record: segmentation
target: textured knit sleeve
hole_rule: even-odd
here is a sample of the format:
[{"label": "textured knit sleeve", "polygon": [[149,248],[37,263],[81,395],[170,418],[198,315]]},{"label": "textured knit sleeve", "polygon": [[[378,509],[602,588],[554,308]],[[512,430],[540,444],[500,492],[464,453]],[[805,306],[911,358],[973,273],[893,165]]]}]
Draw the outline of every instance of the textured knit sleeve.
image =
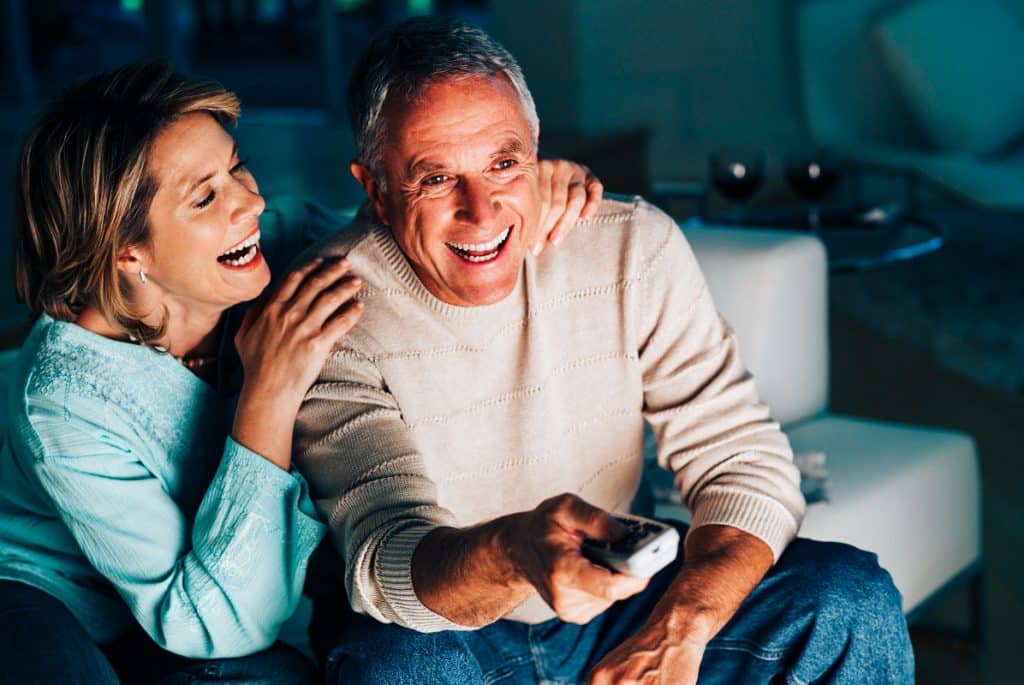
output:
[{"label": "textured knit sleeve", "polygon": [[716,311],[703,276],[688,243],[674,221],[649,205],[640,205],[641,222],[652,246],[640,302],[641,312],[640,359],[643,372],[645,413],[659,442],[658,464],[672,471],[684,501],[693,514],[691,530],[714,523],[732,526],[758,537],[771,547],[776,560],[797,532],[805,507],[789,442],[756,394],[753,378],[741,361],[735,336]]},{"label": "textured knit sleeve", "polygon": [[38,397],[31,406],[30,421],[40,446],[34,465],[40,483],[52,499],[57,511],[90,563],[113,584],[139,623],[158,645],[170,651],[193,658],[237,657],[271,646],[282,623],[294,612],[300,597],[308,559],[324,532],[300,475],[284,471],[228,438],[217,472],[205,493],[193,522],[189,521],[157,477],[140,460],[138,451],[146,448],[117,412],[80,401],[72,411],[66,403]]},{"label": "textured knit sleeve", "polygon": [[465,628],[434,612],[420,602],[411,583],[411,555],[426,534],[438,527],[455,525],[451,513],[437,504],[436,490],[397,405],[373,362],[350,348],[334,352],[304,402],[297,420],[295,462],[308,478],[315,501],[328,522],[334,542],[345,563],[345,589],[353,609],[383,622],[392,622],[424,633]]}]

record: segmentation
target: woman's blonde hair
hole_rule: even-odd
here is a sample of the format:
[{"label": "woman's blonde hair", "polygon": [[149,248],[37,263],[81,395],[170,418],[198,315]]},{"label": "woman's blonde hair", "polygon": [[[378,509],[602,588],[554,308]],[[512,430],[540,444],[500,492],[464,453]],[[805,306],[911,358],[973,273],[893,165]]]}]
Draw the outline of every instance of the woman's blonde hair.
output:
[{"label": "woman's blonde hair", "polygon": [[95,307],[108,320],[145,343],[163,335],[164,324],[154,327],[141,322],[140,313],[130,310],[126,277],[117,267],[117,255],[127,247],[149,244],[148,212],[159,183],[148,170],[149,153],[157,136],[180,117],[195,112],[208,112],[225,127],[235,122],[240,114],[239,98],[216,83],[189,80],[171,71],[164,62],[131,65],[97,76],[65,90],[42,117],[22,148],[17,172],[15,270],[17,295],[37,314],[45,312],[57,320],[74,320],[86,304]]}]

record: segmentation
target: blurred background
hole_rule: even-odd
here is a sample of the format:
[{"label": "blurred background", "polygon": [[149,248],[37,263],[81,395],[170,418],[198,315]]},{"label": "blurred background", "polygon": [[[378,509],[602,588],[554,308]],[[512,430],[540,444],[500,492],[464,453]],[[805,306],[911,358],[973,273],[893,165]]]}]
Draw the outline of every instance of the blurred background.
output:
[{"label": "blurred background", "polygon": [[[349,71],[376,30],[388,23],[419,14],[456,15],[491,32],[521,61],[540,113],[542,153],[584,161],[604,180],[609,191],[648,195],[685,224],[763,225],[818,232],[829,250],[833,409],[857,414],[965,430],[978,441],[984,482],[989,644],[984,656],[958,642],[917,637],[920,681],[935,682],[1014,682],[1016,627],[1024,609],[1024,582],[1016,560],[1024,533],[1020,448],[1024,441],[1024,281],[1017,266],[1024,244],[1024,0],[239,0],[0,0],[2,71],[0,95],[0,225],[10,227],[14,166],[19,144],[40,108],[66,83],[131,61],[161,57],[191,75],[215,78],[240,95],[245,109],[235,135],[267,197],[302,196],[336,208],[360,203],[361,191],[346,171],[354,150],[343,107]],[[0,329],[17,328],[26,319],[8,278],[0,279]],[[966,599],[955,591],[931,612],[953,623],[964,620]],[[11,233],[0,234],[0,261],[9,272]]]}]

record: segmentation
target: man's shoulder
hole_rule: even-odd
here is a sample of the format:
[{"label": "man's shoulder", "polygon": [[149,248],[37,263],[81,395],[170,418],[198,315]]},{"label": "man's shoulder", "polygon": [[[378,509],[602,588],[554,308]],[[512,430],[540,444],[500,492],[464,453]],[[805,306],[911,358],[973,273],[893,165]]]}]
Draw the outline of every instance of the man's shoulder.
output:
[{"label": "man's shoulder", "polygon": [[639,196],[607,195],[594,215],[589,219],[580,221],[570,238],[558,251],[559,255],[571,256],[591,264],[601,263],[604,267],[610,267],[612,262],[619,264],[632,272],[645,269],[654,260],[659,258],[674,243],[685,240],[676,222],[656,206]]},{"label": "man's shoulder", "polygon": [[292,268],[317,257],[326,259],[346,257],[353,257],[367,251],[373,239],[373,233],[378,223],[364,208],[351,217],[339,218],[335,224],[322,231],[322,236],[302,252],[294,262]]}]

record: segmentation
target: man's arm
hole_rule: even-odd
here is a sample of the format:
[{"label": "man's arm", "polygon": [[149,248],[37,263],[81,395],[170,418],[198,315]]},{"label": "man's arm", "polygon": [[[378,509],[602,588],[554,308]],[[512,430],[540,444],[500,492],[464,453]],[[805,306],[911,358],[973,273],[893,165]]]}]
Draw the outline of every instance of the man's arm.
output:
[{"label": "man's arm", "polygon": [[645,414],[659,441],[659,463],[673,472],[684,501],[694,514],[686,542],[684,566],[640,633],[609,654],[595,669],[593,683],[617,681],[644,670],[662,671],[662,682],[695,682],[705,645],[727,622],[796,534],[805,506],[799,490],[799,477],[788,441],[757,396],[752,377],[741,362],[735,337],[716,312],[697,262],[680,231],[668,217],[648,206],[652,234],[665,236],[640,299],[641,325],[639,349],[644,378]]},{"label": "man's arm", "polygon": [[508,515],[475,527],[464,529],[441,528],[427,535],[414,553],[412,574],[416,595],[432,610],[459,624],[476,627],[486,625],[500,618],[537,591],[562,620],[583,624],[604,611],[614,602],[637,593],[646,587],[647,580],[612,572],[591,563],[580,553],[583,537],[613,540],[625,534],[627,530],[605,512],[572,495],[561,495],[542,502],[535,510]]},{"label": "man's arm", "polygon": [[744,600],[772,566],[774,556],[767,544],[753,536],[731,527],[709,525],[696,529],[686,537],[684,567],[656,606],[640,631],[607,655],[591,673],[591,685],[640,681],[645,674],[657,674],[656,682],[695,684],[706,645],[731,618]]},{"label": "man's arm", "polygon": [[371,360],[349,348],[333,353],[308,395],[298,416],[295,462],[309,480],[313,496],[328,522],[345,564],[345,588],[353,609],[383,622],[392,622],[423,632],[478,627],[495,621],[536,591],[565,620],[584,623],[616,600],[635,594],[646,586],[646,580],[613,573],[590,563],[580,552],[583,536],[613,540],[627,532],[606,513],[569,494],[551,498],[530,511],[513,514],[470,528],[455,528],[452,514],[437,504],[436,490],[393,396]]}]

